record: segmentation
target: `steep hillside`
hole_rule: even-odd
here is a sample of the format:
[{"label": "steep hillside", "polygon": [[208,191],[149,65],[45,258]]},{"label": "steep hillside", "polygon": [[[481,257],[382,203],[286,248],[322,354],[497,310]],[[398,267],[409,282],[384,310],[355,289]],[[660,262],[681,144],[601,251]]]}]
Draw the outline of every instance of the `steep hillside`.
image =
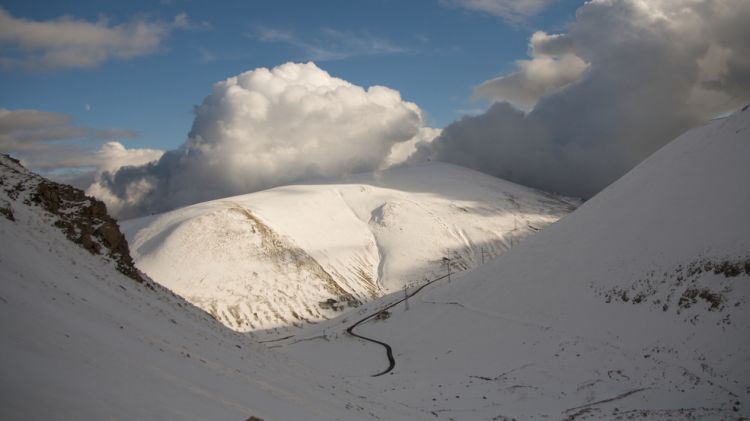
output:
[{"label": "steep hillside", "polygon": [[370,377],[388,366],[383,347],[348,336],[344,330],[361,317],[404,295],[400,293],[359,309],[357,316],[317,326],[289,341],[273,344],[292,355],[381,391],[384,397],[445,419],[746,419],[750,414],[750,169],[750,112],[747,107],[728,118],[712,121],[679,137],[563,220],[551,226],[494,261],[464,275],[435,283],[389,311],[390,318],[379,317],[357,327],[356,333],[392,346],[396,367],[389,375]]},{"label": "steep hillside", "polygon": [[71,188],[50,182],[28,172],[7,156],[0,155],[0,298],[0,404],[3,419],[238,419],[409,419],[420,416],[407,409],[382,404],[354,386],[311,371],[222,326],[208,315],[132,270],[126,246],[117,227],[100,203]]},{"label": "steep hillside", "polygon": [[284,327],[333,317],[343,310],[446,272],[445,258],[450,259],[453,271],[469,268],[494,258],[524,238],[569,212],[576,203],[459,167],[438,163],[398,168],[374,174],[363,174],[316,184],[294,185],[195,205],[159,215],[123,222],[138,267],[154,279],[215,316],[229,327],[242,331],[268,330],[270,334],[284,334]]},{"label": "steep hillside", "polygon": [[120,272],[139,282],[143,282],[143,278],[134,266],[126,240],[115,220],[109,216],[103,202],[87,196],[80,190],[67,185],[50,181],[27,170],[16,160],[6,155],[0,155],[0,166],[2,176],[0,185],[3,191],[0,200],[0,213],[8,220],[14,222],[16,218],[12,202],[16,202],[23,207],[37,206],[49,214],[49,221],[63,232],[67,238],[95,255],[102,255],[111,260]]}]

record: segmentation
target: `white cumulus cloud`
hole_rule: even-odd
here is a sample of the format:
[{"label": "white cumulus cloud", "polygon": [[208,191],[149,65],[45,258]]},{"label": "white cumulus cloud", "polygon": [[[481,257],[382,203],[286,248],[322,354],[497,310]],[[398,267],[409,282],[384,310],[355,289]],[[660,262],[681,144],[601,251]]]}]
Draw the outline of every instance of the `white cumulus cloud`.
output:
[{"label": "white cumulus cloud", "polygon": [[165,210],[201,201],[254,191],[314,177],[334,176],[382,168],[388,161],[394,146],[413,139],[423,127],[422,111],[415,104],[403,100],[398,91],[382,86],[373,86],[366,89],[330,75],[311,62],[305,64],[287,63],[271,69],[262,67],[214,84],[212,91],[196,109],[192,128],[185,143],[177,149],[169,151],[157,162],[138,167],[127,167],[103,175],[91,191],[97,192],[122,218]]},{"label": "white cumulus cloud", "polygon": [[83,157],[77,166],[88,166],[96,168],[97,173],[110,172],[128,166],[140,166],[157,160],[163,155],[164,151],[156,149],[142,148],[128,148],[118,141],[109,141],[101,145],[101,147],[91,155]]},{"label": "white cumulus cloud", "polygon": [[430,143],[441,134],[442,130],[428,127],[422,127],[416,135],[407,141],[395,144],[393,146],[388,156],[381,166],[381,169],[383,169],[401,164],[407,162],[408,158],[417,150],[417,145]]},{"label": "white cumulus cloud", "polygon": [[581,58],[576,55],[571,37],[564,34],[549,35],[541,31],[533,33],[529,45],[531,60],[520,60],[516,62],[518,68],[517,72],[486,81],[474,89],[474,96],[487,98],[494,102],[507,102],[522,110],[530,111],[541,97],[554,93],[570,84],[579,80],[588,66]]}]

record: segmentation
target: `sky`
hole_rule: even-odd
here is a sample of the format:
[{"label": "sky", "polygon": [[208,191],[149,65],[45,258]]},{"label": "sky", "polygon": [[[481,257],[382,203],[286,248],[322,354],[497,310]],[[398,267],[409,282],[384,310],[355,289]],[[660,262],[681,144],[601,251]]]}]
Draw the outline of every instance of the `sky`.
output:
[{"label": "sky", "polygon": [[[420,105],[432,127],[443,127],[466,112],[476,112],[486,107],[486,101],[471,99],[472,87],[507,70],[515,59],[526,54],[528,36],[536,29],[556,30],[571,20],[580,1],[558,1],[534,15],[519,21],[438,1],[375,0],[371,1],[227,1],[211,2],[189,1],[12,1],[2,0],[0,4],[13,18],[46,21],[65,16],[90,22],[106,19],[112,26],[140,19],[154,23],[172,21],[177,15],[185,14],[193,28],[175,28],[166,35],[153,52],[125,59],[111,58],[91,66],[4,70],[0,78],[1,106],[7,108],[27,108],[69,114],[80,125],[101,128],[120,128],[138,133],[138,137],[126,140],[127,146],[166,149],[184,142],[193,119],[192,108],[200,104],[214,83],[247,70],[312,60],[331,74],[361,86],[384,85],[400,91],[404,98]],[[273,33],[291,35],[294,40],[286,41],[268,36]]]},{"label": "sky", "polygon": [[546,191],[588,199],[679,134],[707,120],[739,108],[750,99],[750,4],[745,0],[514,0],[225,1],[207,2],[179,0],[121,2],[89,1],[43,2],[0,0],[0,147],[33,169],[83,188],[103,200],[118,218],[135,217],[202,201],[322,177],[334,177],[430,160],[450,162]]}]

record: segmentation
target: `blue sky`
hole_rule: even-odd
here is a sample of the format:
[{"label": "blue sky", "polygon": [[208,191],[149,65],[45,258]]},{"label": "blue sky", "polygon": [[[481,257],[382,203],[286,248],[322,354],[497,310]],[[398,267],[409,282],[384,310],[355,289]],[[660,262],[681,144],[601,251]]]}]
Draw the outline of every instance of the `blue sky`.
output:
[{"label": "blue sky", "polygon": [[194,118],[191,108],[200,104],[215,82],[260,67],[272,67],[288,61],[301,62],[311,60],[332,75],[361,86],[382,85],[398,90],[405,99],[416,103],[427,115],[427,126],[443,127],[469,111],[486,108],[486,102],[471,100],[472,88],[488,79],[512,71],[514,60],[526,58],[530,35],[535,31],[560,32],[575,18],[575,10],[584,2],[567,0],[554,1],[534,15],[511,19],[438,1],[232,1],[210,2],[173,0],[161,2],[83,1],[37,2],[39,1],[0,1],[5,11],[16,19],[47,21],[67,15],[76,19],[94,22],[104,19],[112,26],[140,19],[149,22],[170,22],[183,12],[191,24],[189,28],[171,30],[160,42],[155,51],[129,58],[111,58],[87,68],[50,68],[46,69],[4,68],[0,76],[1,108],[14,109],[25,108],[71,115],[76,125],[104,129],[118,128],[138,132],[138,138],[121,139],[128,147],[173,148],[184,141]]}]

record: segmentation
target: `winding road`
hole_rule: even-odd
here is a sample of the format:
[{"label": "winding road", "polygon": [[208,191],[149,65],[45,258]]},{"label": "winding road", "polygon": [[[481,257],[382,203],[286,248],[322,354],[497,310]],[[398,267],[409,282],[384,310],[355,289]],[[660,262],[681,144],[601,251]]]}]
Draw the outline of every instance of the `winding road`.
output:
[{"label": "winding road", "polygon": [[414,296],[427,286],[435,282],[450,276],[450,274],[447,274],[429,281],[422,285],[412,292],[407,294],[405,297],[390,304],[385,307],[374,312],[357,321],[345,330],[348,334],[357,338],[383,346],[386,350],[387,356],[389,363],[388,367],[384,370],[371,376],[374,377],[380,376],[390,372],[395,368],[395,359],[393,355],[392,347],[388,344],[384,342],[357,334],[353,330],[358,326],[372,319],[378,315]]}]

